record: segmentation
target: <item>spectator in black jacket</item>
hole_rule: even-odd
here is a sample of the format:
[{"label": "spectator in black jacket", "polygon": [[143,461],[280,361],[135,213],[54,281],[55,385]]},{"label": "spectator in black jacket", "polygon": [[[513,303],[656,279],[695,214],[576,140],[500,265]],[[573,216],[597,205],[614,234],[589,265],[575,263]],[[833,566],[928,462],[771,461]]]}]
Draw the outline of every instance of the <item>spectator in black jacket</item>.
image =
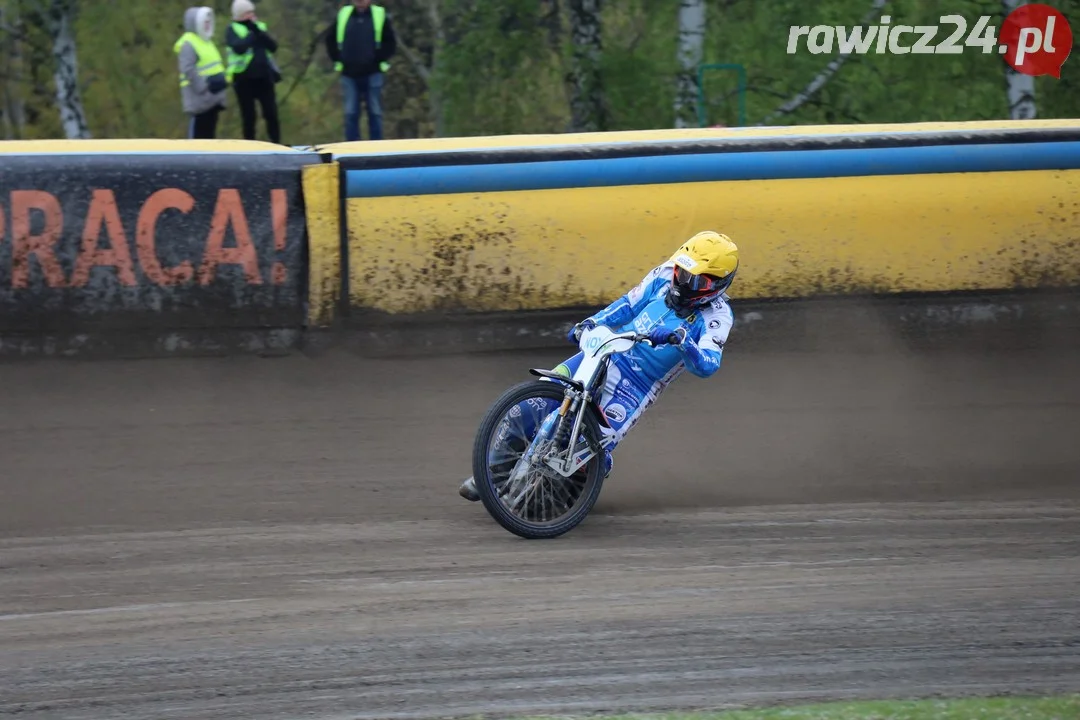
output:
[{"label": "spectator in black jacket", "polygon": [[233,21],[227,30],[226,39],[229,71],[241,111],[244,139],[255,139],[256,127],[256,101],[261,107],[269,138],[274,144],[281,141],[275,86],[281,79],[281,75],[272,55],[279,45],[268,32],[266,23],[257,19],[251,0],[234,0],[232,4]]},{"label": "spectator in black jacket", "polygon": [[342,8],[326,33],[326,49],[336,71],[340,72],[344,104],[345,140],[350,141],[360,140],[360,103],[364,103],[367,110],[370,140],[379,140],[383,138],[381,93],[384,82],[384,74],[390,65],[388,61],[396,52],[396,40],[393,27],[384,7],[375,4],[370,0],[354,0]]}]

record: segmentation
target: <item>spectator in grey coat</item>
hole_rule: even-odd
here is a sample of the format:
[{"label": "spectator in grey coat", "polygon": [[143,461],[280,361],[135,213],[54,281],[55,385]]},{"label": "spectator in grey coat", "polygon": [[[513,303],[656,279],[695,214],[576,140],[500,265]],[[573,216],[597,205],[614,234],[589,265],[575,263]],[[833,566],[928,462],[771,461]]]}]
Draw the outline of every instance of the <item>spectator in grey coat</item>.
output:
[{"label": "spectator in grey coat", "polygon": [[178,55],[179,77],[183,109],[190,117],[188,138],[215,138],[219,112],[225,108],[228,84],[225,65],[221,55],[213,41],[214,27],[214,15],[211,7],[189,7],[184,14],[184,34],[174,43],[174,52]]}]

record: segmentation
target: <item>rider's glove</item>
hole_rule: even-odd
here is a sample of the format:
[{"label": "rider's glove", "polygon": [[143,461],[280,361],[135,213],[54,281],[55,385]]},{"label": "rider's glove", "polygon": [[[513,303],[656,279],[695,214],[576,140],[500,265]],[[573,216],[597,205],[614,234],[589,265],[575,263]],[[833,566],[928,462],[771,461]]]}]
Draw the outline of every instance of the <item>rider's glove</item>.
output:
[{"label": "rider's glove", "polygon": [[592,329],[596,327],[595,321],[589,318],[573,326],[568,333],[567,338],[570,343],[577,344],[580,340],[581,334],[586,330]]},{"label": "rider's glove", "polygon": [[680,327],[673,330],[669,328],[660,327],[653,330],[649,335],[649,339],[654,346],[658,346],[666,344],[681,345],[686,336],[686,332],[685,328]]}]

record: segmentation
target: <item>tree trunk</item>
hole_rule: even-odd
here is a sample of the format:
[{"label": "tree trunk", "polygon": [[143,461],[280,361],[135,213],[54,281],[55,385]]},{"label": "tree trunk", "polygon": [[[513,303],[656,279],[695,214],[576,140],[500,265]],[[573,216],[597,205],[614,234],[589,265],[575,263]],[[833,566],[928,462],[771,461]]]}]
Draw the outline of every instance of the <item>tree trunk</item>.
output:
[{"label": "tree trunk", "polygon": [[679,24],[677,57],[679,68],[676,84],[676,92],[674,106],[675,128],[697,127],[696,105],[698,92],[697,83],[697,69],[702,60],[706,23],[706,0],[681,0],[679,10]]},{"label": "tree trunk", "polygon": [[560,52],[563,36],[560,0],[540,0],[540,16],[539,25],[546,31],[548,44],[551,50],[556,53]]},{"label": "tree trunk", "polygon": [[431,66],[429,76],[434,80],[428,84],[429,96],[429,102],[435,128],[435,137],[441,137],[445,136],[445,115],[439,73],[439,61],[442,50],[446,42],[446,32],[439,4],[440,0],[428,0],[428,13],[431,26],[433,41],[431,57]]},{"label": "tree trunk", "polygon": [[[1016,120],[1034,119],[1036,115],[1035,88],[1035,77],[1016,72],[1011,66],[1003,62],[1007,96],[1009,106],[1010,118]],[[1021,4],[1020,0],[1002,0],[1003,9],[1006,16]]]},{"label": "tree trunk", "polygon": [[56,102],[65,136],[69,139],[84,139],[91,138],[78,85],[78,75],[77,56],[73,25],[76,0],[51,0],[48,8],[42,8],[46,27],[52,42],[53,71],[56,88]]},{"label": "tree trunk", "polygon": [[569,0],[569,7],[573,46],[572,69],[569,77],[571,96],[571,132],[588,132],[607,130],[607,119],[600,64],[602,52],[601,23],[602,0]]},{"label": "tree trunk", "polygon": [[0,44],[0,71],[2,75],[3,90],[0,94],[0,116],[2,116],[4,140],[21,139],[24,135],[26,116],[22,85],[24,68],[23,64],[22,31],[18,3],[13,0],[7,0],[0,9],[0,23],[5,31],[0,36],[3,40]]},{"label": "tree trunk", "polygon": [[439,61],[442,50],[447,41],[446,30],[439,4],[440,0],[427,0],[426,7],[427,22],[430,27],[431,39],[431,64],[426,63],[419,50],[404,42],[400,34],[397,38],[397,45],[422,80],[428,92],[428,103],[436,137],[443,137],[445,133],[445,104],[442,97],[439,70]]}]

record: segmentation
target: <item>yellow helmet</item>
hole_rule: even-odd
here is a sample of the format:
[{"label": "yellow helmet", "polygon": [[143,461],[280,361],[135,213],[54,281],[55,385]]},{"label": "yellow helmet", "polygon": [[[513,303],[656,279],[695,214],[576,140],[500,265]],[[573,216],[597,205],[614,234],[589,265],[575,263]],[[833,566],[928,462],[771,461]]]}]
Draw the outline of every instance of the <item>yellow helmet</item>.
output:
[{"label": "yellow helmet", "polygon": [[703,231],[694,235],[679,247],[669,260],[674,264],[671,289],[668,294],[667,303],[681,316],[688,315],[694,308],[703,306],[713,301],[729,288],[736,274],[739,263],[739,249],[728,236],[714,231]]}]

